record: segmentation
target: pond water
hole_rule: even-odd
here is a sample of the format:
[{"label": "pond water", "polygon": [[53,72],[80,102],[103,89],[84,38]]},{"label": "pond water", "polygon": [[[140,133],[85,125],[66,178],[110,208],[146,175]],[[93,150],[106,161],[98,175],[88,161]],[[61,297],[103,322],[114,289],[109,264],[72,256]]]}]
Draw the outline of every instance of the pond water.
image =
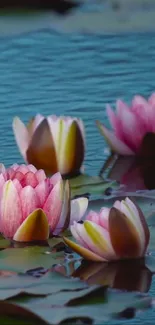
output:
[{"label": "pond water", "polygon": [[[0,125],[0,161],[6,164],[7,166],[15,162],[23,162],[15,143],[11,126],[13,117],[16,115],[20,116],[25,122],[34,115],[39,112],[46,115],[51,114],[78,116],[84,120],[86,129],[87,141],[87,149],[85,163],[85,171],[92,175],[97,175],[106,158],[105,143],[98,131],[95,124],[95,120],[98,119],[107,123],[105,108],[106,103],[114,104],[117,98],[121,98],[129,102],[134,94],[141,94],[147,97],[155,90],[155,34],[150,33],[146,34],[134,34],[110,36],[83,34],[60,34],[50,30],[35,32],[29,34],[0,40],[0,110],[1,114]],[[126,321],[129,324],[154,324],[155,311],[150,310],[143,314],[137,315],[135,319]],[[155,295],[155,282],[153,280],[149,295]],[[104,324],[120,324],[120,321],[111,321]]]}]

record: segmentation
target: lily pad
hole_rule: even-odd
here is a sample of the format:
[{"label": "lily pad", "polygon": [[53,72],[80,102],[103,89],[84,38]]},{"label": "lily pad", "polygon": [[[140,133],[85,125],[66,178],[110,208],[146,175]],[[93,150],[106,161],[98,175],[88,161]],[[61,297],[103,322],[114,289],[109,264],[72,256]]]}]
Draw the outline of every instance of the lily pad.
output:
[{"label": "lily pad", "polygon": [[2,249],[7,248],[11,246],[11,244],[10,240],[4,239],[5,238],[0,238],[0,249]]},{"label": "lily pad", "polygon": [[[134,293],[121,293],[116,291],[114,292],[108,291],[105,297],[105,290],[102,286],[102,289],[96,287],[84,290],[74,293],[69,292],[61,294],[58,294],[53,297],[53,295],[49,296],[50,297],[40,299],[35,302],[21,303],[19,311],[26,315],[26,310],[29,314],[33,312],[33,320],[36,317],[41,318],[47,324],[58,324],[63,321],[75,320],[82,319],[86,319],[90,321],[94,321],[98,324],[102,322],[111,318],[116,317],[121,313],[128,308],[142,310],[148,308],[150,308],[152,301],[151,297],[146,297],[142,295],[138,295]],[[13,306],[17,306],[15,302],[13,303],[8,303],[8,314],[10,314],[12,310]],[[97,298],[96,292],[100,292],[100,294]]]},{"label": "lily pad", "polygon": [[0,251],[0,270],[8,270],[18,272],[24,272],[30,269],[36,268],[38,267],[51,268],[53,264],[60,263],[60,260],[62,263],[63,257],[63,252],[57,253],[51,253],[50,249],[47,247],[31,246],[33,247],[17,248],[8,248],[4,250]]},{"label": "lily pad", "polygon": [[65,277],[60,274],[56,272],[48,272],[46,275],[41,278],[37,279],[31,276],[23,275],[19,275],[13,276],[9,278],[0,278],[0,299],[7,299],[14,296],[21,294],[34,295],[43,295],[54,294],[61,291],[65,290],[66,291],[79,290],[87,288],[88,286],[86,283],[78,279],[72,279]]},{"label": "lily pad", "polygon": [[115,189],[119,187],[118,183],[117,183],[114,181],[109,181],[111,182],[105,181],[102,177],[96,176],[90,176],[85,174],[81,174],[81,175],[74,178],[70,179],[71,193],[72,197],[79,196],[86,194],[91,195],[98,195],[96,194],[102,195],[105,193],[106,189],[110,187]]}]

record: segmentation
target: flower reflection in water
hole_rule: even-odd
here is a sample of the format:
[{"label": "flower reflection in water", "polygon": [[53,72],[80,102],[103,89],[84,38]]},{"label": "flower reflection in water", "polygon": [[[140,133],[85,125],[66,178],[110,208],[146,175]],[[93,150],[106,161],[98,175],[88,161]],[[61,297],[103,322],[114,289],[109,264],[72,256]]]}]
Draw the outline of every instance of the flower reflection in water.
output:
[{"label": "flower reflection in water", "polygon": [[104,164],[100,171],[99,175],[101,176],[106,174],[106,177],[109,179],[118,181],[121,185],[125,185],[126,189],[130,191],[143,190],[148,189],[150,190],[155,189],[155,159],[153,150],[151,149],[155,147],[155,136],[151,134],[145,137],[141,151],[141,156],[137,157],[129,156],[130,157],[124,156],[119,156],[112,154],[107,160]]},{"label": "flower reflection in water", "polygon": [[108,263],[96,263],[85,261],[83,260],[81,264],[72,274],[73,277],[77,277],[81,279],[86,281],[90,285],[96,284],[101,285],[105,285],[115,289],[131,291],[148,292],[150,288],[152,280],[152,274],[150,270],[146,267],[144,259],[141,260],[125,261],[116,262],[107,264]]}]

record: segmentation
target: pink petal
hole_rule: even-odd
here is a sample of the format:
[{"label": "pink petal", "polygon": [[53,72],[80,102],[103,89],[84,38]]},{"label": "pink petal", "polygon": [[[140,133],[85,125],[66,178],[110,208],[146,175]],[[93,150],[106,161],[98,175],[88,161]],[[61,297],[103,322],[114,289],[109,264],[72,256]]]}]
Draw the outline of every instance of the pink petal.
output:
[{"label": "pink petal", "polygon": [[14,175],[13,173],[11,179],[14,180],[12,179],[17,179],[20,183],[24,178],[24,174],[22,172],[18,171],[16,172],[15,170]]},{"label": "pink petal", "polygon": [[15,172],[19,167],[19,165],[18,164],[14,164],[9,168],[7,170],[7,177],[8,179],[12,179],[15,173]]},{"label": "pink petal", "polygon": [[154,121],[155,115],[154,109],[151,104],[146,101],[146,99],[140,96],[135,96],[133,100],[132,105],[133,105],[131,109],[136,115],[138,120],[142,123],[145,130],[145,132],[149,132],[147,131],[153,132],[154,128],[154,126],[152,122],[153,119]]},{"label": "pink petal", "polygon": [[108,230],[109,226],[109,217],[110,209],[105,207],[101,209],[99,215],[99,221],[98,225],[99,225],[107,230]]},{"label": "pink petal", "polygon": [[81,220],[85,213],[87,209],[88,205],[88,199],[83,197],[73,200],[71,200],[71,213],[70,224],[74,223],[73,222],[73,221],[77,221],[77,222]]},{"label": "pink petal", "polygon": [[[143,109],[145,114],[145,108],[149,109],[150,106],[145,98],[139,95],[137,95],[133,98],[131,110],[135,112],[135,111],[137,107],[139,108],[140,106],[141,110],[141,113],[143,113]],[[139,114],[139,118],[140,116],[142,114]],[[148,112],[149,114],[149,111]]]},{"label": "pink petal", "polygon": [[20,225],[22,221],[22,214],[21,205],[18,193],[16,188],[11,180],[10,180],[5,183],[3,190],[1,203],[1,207],[0,216],[1,214],[0,223],[0,230],[4,235],[5,237],[12,238]]},{"label": "pink petal", "polygon": [[23,180],[21,181],[21,185],[24,187],[28,185],[29,185],[34,188],[38,185],[38,181],[35,174],[34,173],[29,171],[30,172],[27,172],[24,176]]},{"label": "pink petal", "polygon": [[28,148],[29,142],[30,140],[27,128],[26,127],[22,121],[17,117],[15,117],[13,121],[13,129],[16,141],[20,151],[25,160],[26,160],[26,152]]},{"label": "pink petal", "polygon": [[[140,119],[131,111],[123,109],[121,113],[121,127],[124,140],[124,141],[128,147],[129,146],[131,149],[132,150],[136,152],[138,150],[144,135],[145,135],[146,131],[146,129],[144,125]],[[136,130],[136,132],[133,132],[133,130]]]},{"label": "pink petal", "polygon": [[114,202],[113,207],[114,207],[119,210],[121,211],[121,202],[118,200]]},{"label": "pink petal", "polygon": [[128,111],[129,109],[128,105],[124,102],[122,100],[118,99],[116,102],[116,111],[117,115],[121,121],[121,117],[122,111],[123,110],[126,111],[124,110]]},{"label": "pink petal", "polygon": [[50,183],[54,186],[56,185],[56,183],[61,181],[62,179],[62,177],[60,173],[58,172],[54,174],[50,179]]},{"label": "pink petal", "polygon": [[73,225],[70,226],[70,229],[73,236],[80,245],[87,249],[89,249],[89,247],[86,242],[87,241],[83,240],[82,236],[80,236],[80,231],[78,231],[77,224],[78,223],[74,222]]},{"label": "pink petal", "polygon": [[45,205],[45,201],[46,201],[49,194],[49,187],[47,182],[45,181],[40,182],[37,186],[36,185],[35,192],[36,192],[40,203],[39,202],[41,208],[42,207],[43,207],[44,203]]},{"label": "pink petal", "polygon": [[16,170],[16,172],[20,172],[25,175],[26,174],[29,172],[29,165],[22,164],[20,165],[19,166]]},{"label": "pink petal", "polygon": [[70,189],[69,182],[67,179],[63,184],[63,196],[62,200],[63,202],[60,217],[55,229],[53,232],[54,235],[58,235],[59,234],[69,227],[70,221],[70,214],[71,216],[70,208],[71,204],[70,203]]},{"label": "pink petal", "polygon": [[49,224],[51,229],[51,232],[53,232],[57,225],[59,221],[61,213],[62,208],[63,190],[63,182],[62,180],[58,182],[57,182],[53,189],[51,191],[43,207],[43,209],[48,219]]},{"label": "pink petal", "polygon": [[116,137],[114,133],[109,130],[102,124],[98,121],[97,120],[97,125],[101,133],[105,138],[112,151],[117,153],[121,155],[133,155],[134,153],[128,146]]},{"label": "pink petal", "polygon": [[1,174],[6,174],[6,169],[4,165],[5,164],[0,164],[0,174],[3,173]]},{"label": "pink petal", "polygon": [[23,188],[20,193],[20,198],[22,210],[22,221],[24,221],[26,217],[30,214],[35,210],[38,208],[40,208],[39,203],[40,203],[36,192],[35,193],[35,189],[30,186],[27,186]]},{"label": "pink petal", "polygon": [[15,179],[11,181],[13,182],[13,183],[16,188],[16,189],[19,195],[20,191],[21,193],[22,187],[19,181],[17,180],[19,179]]},{"label": "pink petal", "polygon": [[149,104],[152,104],[150,105],[155,106],[155,93],[152,93],[152,94],[149,98],[148,100]]},{"label": "pink petal", "polygon": [[86,217],[86,220],[88,220],[98,224],[99,222],[99,214],[92,210],[91,209]]},{"label": "pink petal", "polygon": [[3,174],[0,174],[0,200],[1,200],[3,188],[4,185],[6,180],[4,178]]},{"label": "pink petal", "polygon": [[41,169],[39,170],[35,173],[35,176],[38,181],[38,183],[46,179],[46,176],[44,170]]},{"label": "pink petal", "polygon": [[110,105],[107,105],[106,109],[109,120],[114,131],[116,135],[116,137],[117,137],[121,140],[122,140],[122,136],[121,125],[120,121],[118,117],[115,113],[111,108]]},{"label": "pink petal", "polygon": [[36,167],[34,165],[30,164],[27,165],[28,171],[30,171],[34,173],[38,172],[37,171]]},{"label": "pink petal", "polygon": [[17,170],[18,167],[19,169],[19,164],[15,164],[17,163],[14,164],[9,168],[12,169],[15,171]]}]

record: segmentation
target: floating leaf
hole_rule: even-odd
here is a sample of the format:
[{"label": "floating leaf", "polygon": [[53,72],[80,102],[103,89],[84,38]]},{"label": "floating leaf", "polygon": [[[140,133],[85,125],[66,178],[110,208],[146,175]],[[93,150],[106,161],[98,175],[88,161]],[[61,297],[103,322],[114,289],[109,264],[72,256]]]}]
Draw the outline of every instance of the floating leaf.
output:
[{"label": "floating leaf", "polygon": [[46,295],[51,294],[65,290],[69,291],[83,289],[88,287],[88,285],[82,281],[78,279],[72,279],[65,277],[60,274],[56,272],[48,272],[47,274],[42,277],[38,279],[31,276],[25,275],[18,275],[7,278],[0,278],[0,299],[7,299],[14,296],[21,294],[36,295]]},{"label": "floating leaf", "polygon": [[24,272],[28,270],[28,269],[32,269],[38,267],[50,268],[53,264],[60,263],[61,260],[62,262],[63,257],[63,253],[51,253],[49,248],[36,246],[32,247],[18,248],[10,248],[0,251],[0,270],[8,270],[18,272]]},{"label": "floating leaf", "polygon": [[3,238],[0,238],[0,249],[2,249],[7,248],[11,246],[11,241]]},{"label": "floating leaf", "polygon": [[54,252],[54,250],[57,251],[57,247],[59,246],[60,243],[60,245],[63,244],[63,240],[62,237],[51,237],[53,238],[49,238],[48,241],[49,246],[51,247]]},{"label": "floating leaf", "polygon": [[[86,319],[90,321],[94,321],[98,324],[103,323],[103,321],[110,319],[112,317],[116,317],[128,308],[135,310],[138,309],[142,310],[150,307],[152,303],[152,299],[150,297],[146,297],[142,295],[138,295],[134,293],[123,293],[115,291],[115,292],[108,291],[105,297],[105,288],[100,289],[95,286],[89,289],[83,290],[79,292],[74,293],[68,292],[62,294],[58,294],[53,297],[53,295],[49,296],[50,297],[40,299],[35,302],[31,301],[20,304],[20,307],[24,310],[30,311],[42,319],[49,324],[58,324],[63,321],[74,320],[74,325],[77,319]],[[95,292],[100,291],[100,295],[98,298]],[[10,307],[8,303],[8,310],[10,311]],[[67,306],[73,304],[73,307]],[[76,294],[77,298],[74,298]],[[96,302],[93,300],[96,299]]]},{"label": "floating leaf", "polygon": [[96,176],[91,176],[83,174],[81,174],[81,175],[71,179],[70,178],[71,192],[72,197],[79,196],[81,196],[85,194],[90,195],[94,195],[98,194],[103,195],[107,188],[111,187],[112,188],[118,188],[118,184],[114,181],[109,182],[104,180],[102,177]]}]

